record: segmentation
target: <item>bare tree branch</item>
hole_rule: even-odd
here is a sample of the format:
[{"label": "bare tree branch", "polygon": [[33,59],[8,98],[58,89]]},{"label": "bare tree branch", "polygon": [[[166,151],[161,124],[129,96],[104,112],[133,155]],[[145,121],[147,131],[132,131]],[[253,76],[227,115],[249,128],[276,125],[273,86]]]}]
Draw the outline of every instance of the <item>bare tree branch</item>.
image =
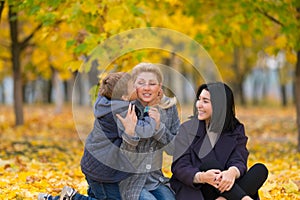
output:
[{"label": "bare tree branch", "polygon": [[260,8],[256,8],[258,12],[262,14],[269,19],[279,25],[283,27],[284,27],[284,24],[282,23],[278,20],[272,16],[270,15],[265,11]]},{"label": "bare tree branch", "polygon": [[[43,24],[41,22],[32,32],[32,33],[25,38],[21,43],[20,41],[21,51],[25,48],[27,47],[29,42],[37,31],[42,28]],[[58,20],[55,24],[57,25],[61,23],[63,20]]]},{"label": "bare tree branch", "polygon": [[26,48],[29,42],[37,31],[42,28],[42,23],[40,24],[34,29],[30,35],[25,38],[21,43],[20,41],[20,47],[21,51],[25,48]]}]

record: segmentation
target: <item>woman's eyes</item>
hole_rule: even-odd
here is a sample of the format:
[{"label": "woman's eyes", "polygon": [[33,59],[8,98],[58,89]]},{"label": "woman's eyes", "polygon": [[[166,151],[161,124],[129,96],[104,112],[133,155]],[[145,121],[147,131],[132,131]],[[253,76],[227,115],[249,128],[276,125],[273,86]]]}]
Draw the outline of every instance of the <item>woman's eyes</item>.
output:
[{"label": "woman's eyes", "polygon": [[147,86],[145,85],[155,86],[158,84],[156,83],[148,83],[148,84],[144,82],[138,82],[137,84],[141,86]]},{"label": "woman's eyes", "polygon": [[137,82],[136,84],[140,86],[144,85],[146,83],[142,82]]},{"label": "woman's eyes", "polygon": [[208,103],[210,103],[210,101],[205,99],[198,99],[199,102]]}]

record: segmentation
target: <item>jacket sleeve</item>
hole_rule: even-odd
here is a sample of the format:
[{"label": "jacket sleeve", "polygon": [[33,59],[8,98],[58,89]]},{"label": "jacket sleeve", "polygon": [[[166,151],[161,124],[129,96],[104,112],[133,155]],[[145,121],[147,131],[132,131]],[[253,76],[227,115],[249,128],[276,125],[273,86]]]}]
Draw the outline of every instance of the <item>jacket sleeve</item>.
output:
[{"label": "jacket sleeve", "polygon": [[166,152],[170,155],[173,155],[174,151],[174,141],[175,135],[177,135],[180,124],[180,122],[178,114],[177,108],[175,105],[173,106],[167,110],[166,109],[165,115],[167,116],[162,116],[168,119],[163,121],[165,122],[161,122],[160,125],[159,129],[158,129],[153,137],[156,140],[163,146],[168,145],[168,148],[166,148]]},{"label": "jacket sleeve", "polygon": [[142,138],[149,138],[155,135],[156,129],[155,131],[156,124],[155,120],[152,118],[148,116],[141,118],[140,120],[139,118],[136,125],[135,132],[136,136]]},{"label": "jacket sleeve", "polygon": [[[88,136],[86,140],[85,146],[85,150],[89,152],[93,157],[106,165],[111,166],[116,169],[121,169],[121,167],[127,169],[132,169],[131,164],[128,160],[127,156],[122,153],[119,148],[116,144],[118,143],[117,140],[121,140],[121,138],[116,138],[114,145],[112,142],[107,136],[101,127],[101,126],[98,119],[96,119],[94,123],[94,127],[90,134]],[[113,159],[116,158],[118,159]]]},{"label": "jacket sleeve", "polygon": [[234,130],[233,134],[236,138],[237,143],[235,148],[228,160],[226,168],[228,168],[232,166],[234,166],[238,168],[240,172],[240,174],[242,177],[245,173],[247,169],[247,162],[249,154],[249,153],[246,146],[248,138],[247,137],[245,134],[245,130],[243,125],[241,124]]},{"label": "jacket sleeve", "polygon": [[[194,177],[197,172],[199,172],[199,168],[195,166],[192,162],[192,155],[193,151],[191,150],[190,146],[195,136],[190,134],[191,130],[190,127],[182,125],[179,129],[178,135],[176,136],[175,143],[175,149],[172,166],[171,165],[171,170],[173,174],[174,177],[184,184],[196,189],[200,189],[202,184],[194,184],[193,181]],[[198,130],[194,130],[195,134]]]},{"label": "jacket sleeve", "polygon": [[[145,117],[138,119],[135,129],[135,137],[144,138],[149,138],[154,136],[156,132],[155,127],[156,129],[156,123],[154,119],[148,116],[145,116]],[[121,133],[124,133],[125,129],[124,125],[123,125],[119,119],[117,119],[117,123],[119,128],[121,131]],[[125,111],[119,114],[123,117],[125,117],[127,113],[127,112],[128,111]]]}]

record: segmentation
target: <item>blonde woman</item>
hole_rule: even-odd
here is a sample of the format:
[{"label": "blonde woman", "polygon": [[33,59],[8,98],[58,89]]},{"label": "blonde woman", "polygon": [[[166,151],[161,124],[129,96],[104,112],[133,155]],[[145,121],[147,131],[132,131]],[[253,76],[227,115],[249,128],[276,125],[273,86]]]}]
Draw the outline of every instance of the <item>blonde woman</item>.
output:
[{"label": "blonde woman", "polygon": [[153,134],[145,133],[143,137],[134,138],[132,141],[123,142],[123,148],[134,150],[139,155],[133,159],[138,162],[138,171],[137,173],[121,182],[121,192],[123,200],[170,200],[175,199],[174,195],[170,188],[166,185],[168,178],[164,177],[161,170],[162,164],[162,154],[165,149],[167,153],[172,154],[172,142],[178,130],[180,124],[176,104],[176,99],[167,97],[162,93],[163,76],[159,67],[152,63],[140,63],[132,69],[132,76],[137,94],[137,100],[135,104],[136,108],[144,115],[138,117],[138,119],[148,115],[156,120],[156,132]]}]

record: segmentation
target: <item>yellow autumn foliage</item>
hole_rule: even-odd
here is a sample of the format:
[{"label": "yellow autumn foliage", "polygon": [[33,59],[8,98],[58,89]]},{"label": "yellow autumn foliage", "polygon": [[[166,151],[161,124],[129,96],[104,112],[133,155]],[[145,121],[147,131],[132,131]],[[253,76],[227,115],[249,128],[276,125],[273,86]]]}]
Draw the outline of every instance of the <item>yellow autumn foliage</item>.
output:
[{"label": "yellow autumn foliage", "polygon": [[297,56],[295,52],[287,51],[286,54],[286,59],[289,63],[294,64],[297,62]]},{"label": "yellow autumn foliage", "polygon": [[287,43],[287,39],[285,35],[282,35],[278,37],[275,39],[275,46],[280,49],[284,49],[285,48]]},{"label": "yellow autumn foliage", "polygon": [[[14,127],[13,111],[12,107],[8,107],[0,106],[1,111],[0,116],[0,192],[0,199],[18,199],[27,200],[36,199],[39,192],[46,192],[54,195],[59,194],[63,186],[68,185],[73,187],[81,193],[86,195],[87,184],[83,175],[80,169],[80,160],[83,152],[84,144],[76,130],[70,105],[66,105],[60,114],[54,114],[55,107],[51,106],[26,106],[25,111],[26,121],[25,125],[18,127]],[[297,132],[295,123],[296,119],[295,112],[293,107],[284,108],[270,107],[248,108],[237,107],[237,113],[238,117],[245,125],[246,129],[246,133],[249,137],[248,146],[250,153],[248,166],[250,166],[257,162],[262,162],[269,168],[269,175],[268,179],[259,192],[262,200],[279,200],[300,199],[300,154],[296,150]],[[163,170],[164,174],[169,177],[172,175],[170,169],[172,158],[164,154]],[[189,106],[183,106],[181,114],[183,121],[190,113]]]}]

